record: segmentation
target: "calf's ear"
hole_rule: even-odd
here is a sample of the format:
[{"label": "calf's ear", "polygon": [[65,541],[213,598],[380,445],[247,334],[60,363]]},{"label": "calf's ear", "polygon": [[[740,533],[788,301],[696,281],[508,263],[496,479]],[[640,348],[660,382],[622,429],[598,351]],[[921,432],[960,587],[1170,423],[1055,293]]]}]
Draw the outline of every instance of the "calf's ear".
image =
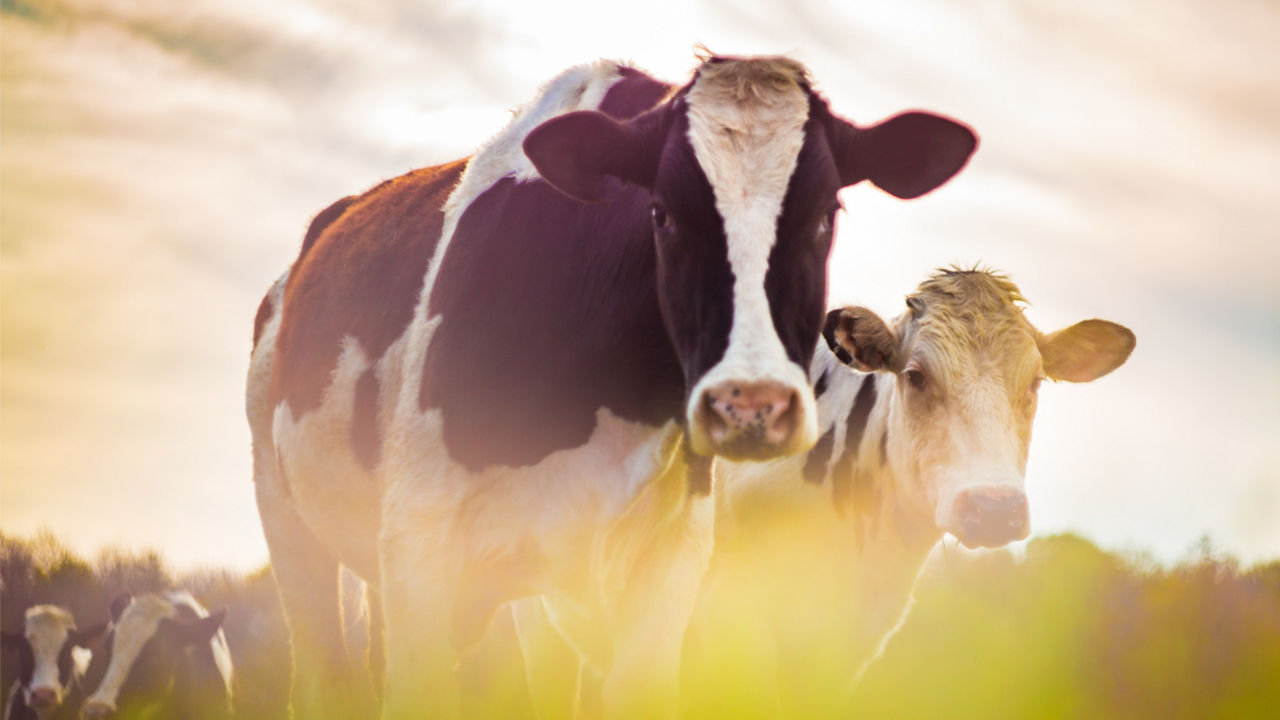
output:
[{"label": "calf's ear", "polygon": [[655,139],[658,135],[657,118],[653,112],[622,124],[603,113],[592,111],[575,111],[551,118],[532,130],[523,141],[523,150],[542,178],[565,194],[584,202],[593,202],[603,198],[603,178],[608,175],[645,188],[653,188],[660,149]]},{"label": "calf's ear", "polygon": [[1124,326],[1104,320],[1090,319],[1040,337],[1038,343],[1046,375],[1055,380],[1064,380],[1072,382],[1088,382],[1108,374],[1123,364],[1136,346],[1136,338],[1133,332]]},{"label": "calf's ear", "polygon": [[823,336],[832,350],[841,361],[863,372],[873,372],[883,370],[893,371],[897,366],[897,350],[898,340],[894,333],[877,314],[864,307],[852,306],[830,311],[824,324]]},{"label": "calf's ear", "polygon": [[224,608],[204,618],[188,622],[174,622],[176,634],[183,645],[193,645],[208,643],[221,626],[228,611]]},{"label": "calf's ear", "polygon": [[894,196],[904,199],[916,198],[940,186],[963,168],[977,146],[977,137],[967,126],[944,117],[924,112],[914,111],[898,115],[873,126],[860,128],[840,118],[833,118],[831,143],[842,187],[867,180]]},{"label": "calf's ear", "polygon": [[85,648],[90,648],[106,633],[107,623],[99,623],[83,630],[75,630],[71,631],[69,638],[73,646],[77,646]]},{"label": "calf's ear", "polygon": [[126,592],[122,592],[113,598],[110,607],[110,615],[112,622],[118,622],[123,612],[132,601],[132,597],[130,593]]}]

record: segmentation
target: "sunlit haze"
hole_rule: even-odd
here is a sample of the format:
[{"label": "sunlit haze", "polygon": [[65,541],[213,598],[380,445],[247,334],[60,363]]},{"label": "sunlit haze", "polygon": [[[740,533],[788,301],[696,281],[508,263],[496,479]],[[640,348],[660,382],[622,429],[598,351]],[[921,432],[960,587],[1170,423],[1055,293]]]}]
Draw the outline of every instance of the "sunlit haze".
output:
[{"label": "sunlit haze", "polygon": [[268,286],[292,262],[309,219],[331,202],[413,168],[459,158],[499,129],[540,84],[568,66],[604,56],[625,59],[669,81],[687,80],[697,43],[724,54],[791,54],[805,63],[836,112],[864,124],[916,106],[952,116],[974,126],[982,142],[969,168],[931,196],[905,203],[865,185],[845,190],[828,303],[860,303],[893,317],[906,294],[938,266],[983,264],[1009,273],[1030,301],[1028,317],[1046,332],[1092,316],[1121,322],[1136,331],[1139,346],[1126,366],[1093,384],[1048,384],[1042,392],[1027,480],[1035,535],[1074,530],[1103,545],[1174,561],[1205,535],[1247,562],[1280,556],[1280,45],[1280,5],[1264,0],[1093,0],[1031,4],[1012,0],[864,2],[649,2],[613,9],[607,3],[287,0],[269,3],[142,0],[3,0],[0,61],[2,116],[0,515],[4,533],[27,534],[46,526],[86,554],[108,545],[158,548],[177,566],[260,566],[267,557],[254,503],[243,394],[255,308]]}]

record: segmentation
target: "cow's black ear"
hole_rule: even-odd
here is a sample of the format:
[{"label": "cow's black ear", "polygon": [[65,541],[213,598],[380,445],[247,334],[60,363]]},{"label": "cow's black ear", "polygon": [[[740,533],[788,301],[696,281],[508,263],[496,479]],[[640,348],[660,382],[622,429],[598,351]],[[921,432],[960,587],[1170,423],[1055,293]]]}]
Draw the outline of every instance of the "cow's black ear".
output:
[{"label": "cow's black ear", "polygon": [[898,363],[898,340],[895,334],[879,316],[867,308],[854,306],[832,311],[828,317],[828,322],[832,327],[831,335],[838,350],[836,354],[841,360],[863,372],[896,371]]},{"label": "cow's black ear", "polygon": [[195,645],[208,643],[224,622],[227,612],[225,608],[205,617],[189,622],[169,621],[174,632],[182,645]]},{"label": "cow's black ear", "polygon": [[603,178],[608,175],[645,188],[652,188],[655,179],[659,150],[650,140],[654,123],[652,114],[623,123],[597,111],[575,111],[551,118],[532,130],[522,143],[524,151],[542,178],[565,194],[585,202],[593,202],[603,198]]},{"label": "cow's black ear", "polygon": [[132,595],[126,591],[117,595],[112,601],[110,607],[110,615],[112,622],[118,622],[123,612],[129,605],[132,601]]},{"label": "cow's black ear", "polygon": [[99,623],[83,630],[72,630],[69,636],[72,645],[87,648],[91,648],[105,633],[108,625],[105,623]]},{"label": "cow's black ear", "polygon": [[897,198],[908,199],[918,197],[940,186],[963,168],[977,146],[978,139],[971,129],[953,120],[929,113],[914,111],[898,115],[871,127],[859,128],[844,120],[833,118],[830,141],[839,173],[841,185],[846,187],[866,179]]},{"label": "cow's black ear", "polygon": [[10,633],[0,631],[0,648],[4,651],[17,651],[20,647],[21,643],[25,641],[25,637],[19,633]]}]

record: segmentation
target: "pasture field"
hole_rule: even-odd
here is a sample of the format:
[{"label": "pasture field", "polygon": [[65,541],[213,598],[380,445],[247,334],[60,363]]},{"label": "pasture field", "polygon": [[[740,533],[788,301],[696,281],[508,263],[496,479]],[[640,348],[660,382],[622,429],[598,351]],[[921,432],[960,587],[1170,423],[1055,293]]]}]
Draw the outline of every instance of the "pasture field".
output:
[{"label": "pasture field", "polygon": [[[1078,536],[1062,535],[1033,539],[1022,557],[1003,550],[973,554],[952,549],[926,567],[909,618],[866,675],[849,708],[834,705],[840,681],[823,673],[840,653],[839,632],[832,630],[827,646],[805,648],[803,667],[779,668],[779,672],[807,677],[812,700],[805,711],[782,717],[1085,719],[1129,718],[1250,720],[1275,717],[1280,704],[1280,560],[1247,568],[1215,552],[1207,539],[1174,567],[1163,568],[1141,557],[1104,551]],[[228,607],[226,634],[236,662],[238,711],[242,717],[265,720],[285,717],[287,637],[269,568],[243,576],[215,570],[175,575],[157,552],[129,554],[108,550],[91,560],[79,557],[46,532],[31,539],[0,535],[0,621],[6,630],[18,627],[25,607],[41,601],[66,605],[83,625],[105,618],[111,597],[121,591],[141,592],[186,587],[209,608]],[[700,656],[685,661],[684,716],[692,718],[778,717],[761,704],[760,646],[745,604],[714,609],[726,628]],[[460,682],[475,699],[465,714],[478,720],[532,716],[509,623],[499,618],[483,644],[460,667]],[[797,614],[813,618],[838,617],[837,597],[795,597]],[[354,600],[348,618],[352,644],[361,643],[365,630]],[[13,657],[4,657],[0,680],[7,689],[16,669]]]}]

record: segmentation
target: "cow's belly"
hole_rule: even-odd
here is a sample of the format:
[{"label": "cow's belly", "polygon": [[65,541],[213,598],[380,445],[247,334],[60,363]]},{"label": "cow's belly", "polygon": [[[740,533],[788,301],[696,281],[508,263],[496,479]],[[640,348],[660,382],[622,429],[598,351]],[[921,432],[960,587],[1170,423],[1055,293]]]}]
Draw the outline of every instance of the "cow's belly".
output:
[{"label": "cow's belly", "polygon": [[495,573],[504,584],[505,599],[543,593],[583,606],[596,606],[602,598],[606,566],[617,565],[630,550],[618,537],[617,526],[643,503],[655,524],[683,503],[687,490],[682,474],[678,493],[655,493],[678,463],[679,427],[674,421],[659,427],[622,420],[606,409],[599,409],[595,429],[584,445],[554,452],[535,464],[521,467],[492,466],[477,474],[449,458],[442,441],[441,411],[433,409],[396,422],[388,435],[382,472],[387,489],[383,514],[393,526],[399,517],[422,523],[448,523],[467,567]]}]

